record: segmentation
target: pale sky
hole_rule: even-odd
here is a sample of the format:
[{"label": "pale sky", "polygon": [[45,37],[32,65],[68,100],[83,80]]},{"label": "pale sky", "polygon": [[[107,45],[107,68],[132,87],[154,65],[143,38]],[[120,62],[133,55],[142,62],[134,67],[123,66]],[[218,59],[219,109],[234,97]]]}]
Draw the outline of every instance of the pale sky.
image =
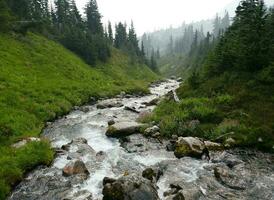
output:
[{"label": "pale sky", "polygon": [[[129,23],[133,19],[135,26],[136,30],[139,36],[145,32],[152,31],[161,28],[169,27],[171,25],[174,27],[178,26],[184,21],[188,23],[204,19],[208,19],[214,17],[216,13],[221,11],[233,0],[97,0],[100,12],[103,16],[103,22],[105,23],[109,20],[114,24],[120,21],[124,22],[125,21]],[[83,8],[88,0],[76,0],[78,5],[79,9]]]}]

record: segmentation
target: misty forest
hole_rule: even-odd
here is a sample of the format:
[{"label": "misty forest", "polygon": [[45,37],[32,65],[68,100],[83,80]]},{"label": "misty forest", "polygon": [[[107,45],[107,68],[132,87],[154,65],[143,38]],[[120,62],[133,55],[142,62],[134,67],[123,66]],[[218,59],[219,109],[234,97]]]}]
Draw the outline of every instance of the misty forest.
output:
[{"label": "misty forest", "polygon": [[[84,8],[80,8],[77,0],[0,0],[0,199],[19,200],[274,200],[274,0],[234,0],[235,6],[230,6],[211,14],[212,18],[187,23],[178,16],[177,27],[171,24],[140,34],[134,20],[135,16],[124,21],[106,20],[101,12],[99,0],[86,0]],[[114,10],[124,6],[117,3]],[[157,6],[151,9],[151,16]]]}]

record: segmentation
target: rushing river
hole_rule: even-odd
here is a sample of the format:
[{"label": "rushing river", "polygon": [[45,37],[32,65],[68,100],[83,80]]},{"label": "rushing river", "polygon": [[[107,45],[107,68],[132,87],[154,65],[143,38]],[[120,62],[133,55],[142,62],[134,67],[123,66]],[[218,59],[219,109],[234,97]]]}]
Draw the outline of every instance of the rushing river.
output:
[{"label": "rushing river", "polygon": [[[128,97],[119,97],[101,101],[118,102],[124,106],[100,109],[97,109],[97,105],[88,105],[72,112],[63,118],[58,120],[49,126],[44,131],[43,136],[49,139],[54,148],[59,149],[63,146],[78,138],[86,138],[87,144],[72,143],[68,151],[58,153],[51,167],[40,167],[27,175],[24,181],[17,186],[9,199],[27,200],[38,199],[80,199],[102,199],[102,193],[103,185],[102,181],[104,177],[119,178],[125,174],[140,173],[145,169],[152,166],[158,166],[162,168],[164,173],[157,183],[159,198],[164,199],[163,193],[168,190],[171,183],[179,182],[187,189],[196,188],[202,195],[199,199],[274,199],[274,181],[273,156],[257,152],[243,155],[240,150],[236,152],[223,152],[215,153],[211,156],[216,159],[214,163],[187,157],[181,159],[177,159],[172,152],[166,151],[166,147],[167,141],[160,142],[155,139],[148,139],[139,134],[129,136],[130,142],[123,144],[118,139],[108,138],[105,134],[110,120],[115,120],[116,122],[127,121],[125,122],[136,121],[140,114],[124,109],[125,106],[134,107],[141,113],[148,112],[155,108],[152,106],[144,106],[144,103],[160,97],[175,89],[180,85],[176,80],[169,80],[150,88],[152,94],[141,97],[128,96]],[[242,162],[244,165],[237,172],[246,177],[242,179],[246,181],[242,185],[248,188],[239,190],[232,187],[227,187],[217,181],[214,176],[213,167],[219,163],[224,162],[230,155],[232,160]],[[90,174],[88,178],[84,180],[73,177],[65,177],[61,174],[63,169],[72,159],[79,159],[84,162]],[[261,161],[257,162],[258,157]]]}]

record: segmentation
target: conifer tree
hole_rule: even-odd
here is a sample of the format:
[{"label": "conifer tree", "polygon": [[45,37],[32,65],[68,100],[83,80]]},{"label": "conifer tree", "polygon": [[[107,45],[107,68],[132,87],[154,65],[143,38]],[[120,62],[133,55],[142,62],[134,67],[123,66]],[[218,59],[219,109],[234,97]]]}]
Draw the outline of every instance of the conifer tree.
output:
[{"label": "conifer tree", "polygon": [[140,54],[139,49],[137,36],[135,32],[135,28],[134,27],[133,22],[131,22],[131,27],[129,28],[128,39],[129,50],[133,52],[134,54],[138,55]]},{"label": "conifer tree", "polygon": [[113,35],[112,25],[110,21],[108,23],[108,39],[111,45],[112,45],[114,40]]},{"label": "conifer tree", "polygon": [[76,5],[75,0],[71,0],[69,7],[70,6],[69,12],[70,14],[69,13],[70,17],[70,22],[71,24],[76,26],[81,27],[83,22],[82,19],[82,18],[78,9]]},{"label": "conifer tree", "polygon": [[169,41],[168,47],[168,51],[170,55],[173,55],[174,51],[174,49],[173,45],[174,45],[173,41],[173,37],[171,34]]},{"label": "conifer tree", "polygon": [[90,0],[89,1],[85,9],[86,16],[87,20],[87,27],[91,34],[96,34],[102,36],[103,36],[104,31],[103,30],[103,26],[101,20],[101,15],[98,10],[97,0]]},{"label": "conifer tree", "polygon": [[127,43],[127,34],[126,27],[127,26],[123,25],[120,21],[117,26],[116,24],[115,30],[116,29],[115,37],[114,46],[117,48],[122,49],[120,48],[125,48]]}]

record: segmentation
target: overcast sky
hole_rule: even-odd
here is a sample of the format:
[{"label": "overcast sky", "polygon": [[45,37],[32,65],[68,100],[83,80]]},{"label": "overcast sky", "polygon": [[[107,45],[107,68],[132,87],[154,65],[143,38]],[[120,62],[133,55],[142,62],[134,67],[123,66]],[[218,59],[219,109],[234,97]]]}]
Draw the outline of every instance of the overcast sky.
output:
[{"label": "overcast sky", "polygon": [[[114,23],[121,21],[123,22],[125,21],[129,22],[133,20],[139,36],[144,32],[151,31],[156,29],[168,27],[172,25],[175,27],[179,25],[184,21],[188,23],[190,22],[197,21],[214,17],[217,12],[222,11],[224,7],[228,5],[232,0],[97,0],[100,12],[103,16],[103,22],[105,23],[109,20]],[[87,1],[88,0],[76,0],[79,8],[83,8]]]}]

